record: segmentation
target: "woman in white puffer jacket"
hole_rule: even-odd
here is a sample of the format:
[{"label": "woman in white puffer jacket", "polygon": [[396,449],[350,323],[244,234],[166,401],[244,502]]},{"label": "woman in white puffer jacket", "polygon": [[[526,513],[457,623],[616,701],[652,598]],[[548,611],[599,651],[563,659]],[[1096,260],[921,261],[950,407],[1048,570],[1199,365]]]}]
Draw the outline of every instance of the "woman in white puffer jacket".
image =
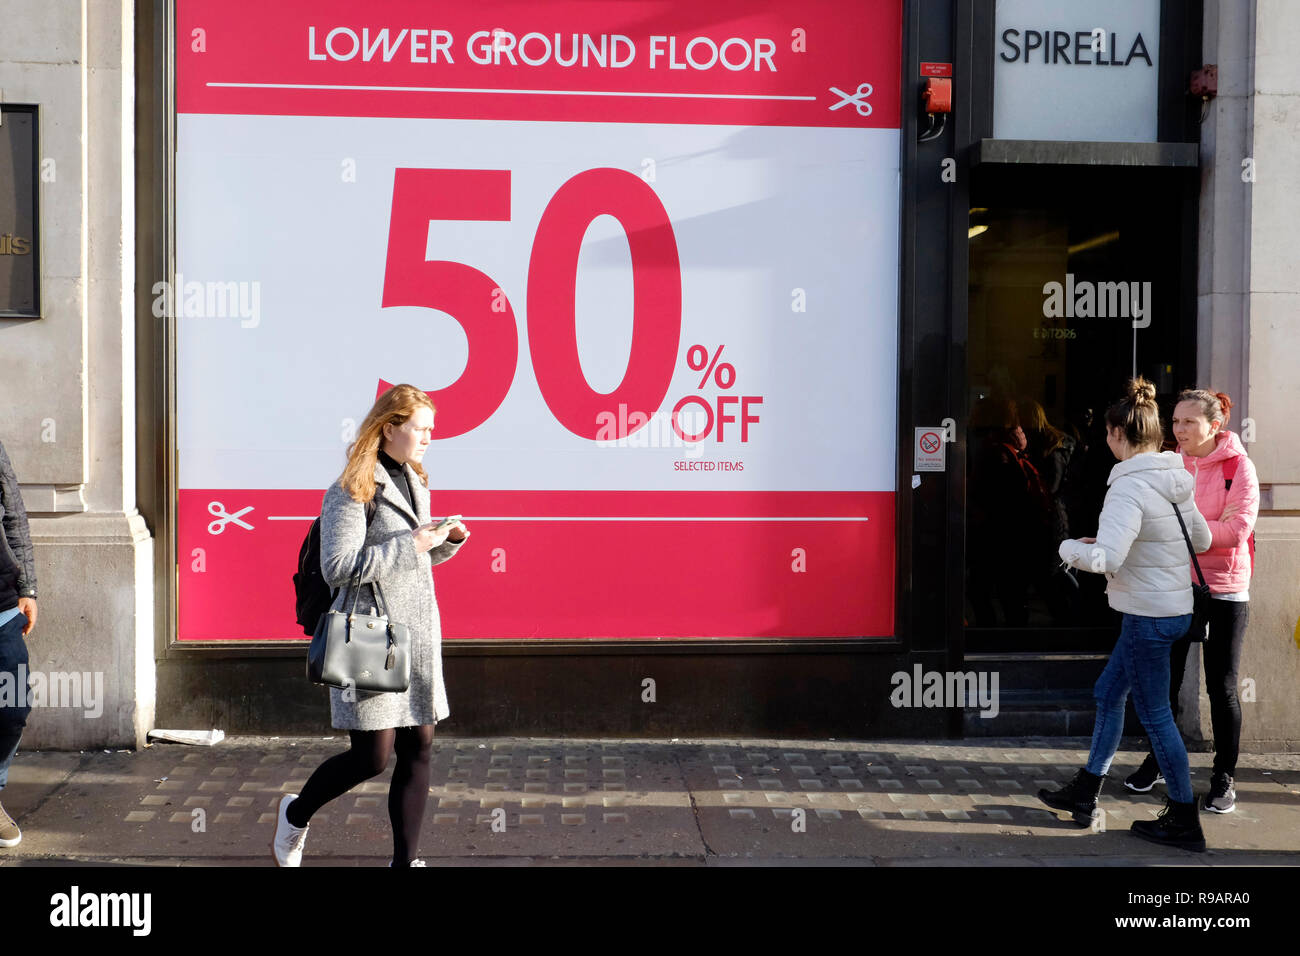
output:
[{"label": "woman in white puffer jacket", "polygon": [[1130,382],[1127,395],[1106,412],[1107,444],[1119,462],[1111,471],[1096,538],[1063,540],[1058,551],[1065,565],[1107,575],[1109,605],[1124,614],[1120,637],[1094,690],[1097,712],[1088,763],[1063,790],[1038,792],[1047,806],[1071,812],[1076,822],[1088,824],[1096,812],[1097,798],[1123,732],[1124,704],[1132,691],[1135,709],[1148,735],[1168,789],[1167,808],[1153,821],[1135,821],[1130,828],[1138,837],[1201,852],[1206,848],[1192,791],[1187,753],[1169,707],[1170,647],[1186,633],[1192,619],[1193,597],[1187,572],[1188,554],[1179,515],[1197,553],[1209,548],[1212,534],[1194,502],[1194,481],[1177,453],[1159,451],[1163,438],[1154,386],[1139,377]]}]

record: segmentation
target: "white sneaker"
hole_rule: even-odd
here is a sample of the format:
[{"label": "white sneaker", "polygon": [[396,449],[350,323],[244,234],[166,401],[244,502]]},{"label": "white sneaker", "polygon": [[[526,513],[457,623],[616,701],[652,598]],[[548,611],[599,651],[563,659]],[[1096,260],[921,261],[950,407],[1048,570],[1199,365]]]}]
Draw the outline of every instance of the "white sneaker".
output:
[{"label": "white sneaker", "polygon": [[271,846],[277,866],[284,867],[299,867],[309,826],[300,828],[292,825],[285,816],[288,805],[297,798],[297,794],[287,793],[281,798],[278,809],[276,829]]},{"label": "white sneaker", "polygon": [[[427,865],[425,861],[421,859],[414,859],[407,865],[410,867],[423,867],[427,868]],[[391,860],[387,866],[391,868],[393,864]]]}]

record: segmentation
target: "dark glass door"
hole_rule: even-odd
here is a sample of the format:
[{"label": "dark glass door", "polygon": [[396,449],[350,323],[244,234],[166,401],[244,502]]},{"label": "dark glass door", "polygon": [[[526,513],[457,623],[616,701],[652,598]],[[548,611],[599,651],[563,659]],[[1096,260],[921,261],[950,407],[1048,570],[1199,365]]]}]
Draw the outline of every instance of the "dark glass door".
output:
[{"label": "dark glass door", "polygon": [[1119,621],[1106,604],[1104,576],[1061,569],[1056,547],[1064,537],[1094,536],[1113,458],[1105,442],[1103,414],[1135,371],[1154,381],[1166,417],[1177,390],[1191,385],[1195,372],[1194,218],[1190,226],[1186,170],[1128,168],[976,166],[970,220],[966,534],[966,647],[972,651],[1109,649]]}]

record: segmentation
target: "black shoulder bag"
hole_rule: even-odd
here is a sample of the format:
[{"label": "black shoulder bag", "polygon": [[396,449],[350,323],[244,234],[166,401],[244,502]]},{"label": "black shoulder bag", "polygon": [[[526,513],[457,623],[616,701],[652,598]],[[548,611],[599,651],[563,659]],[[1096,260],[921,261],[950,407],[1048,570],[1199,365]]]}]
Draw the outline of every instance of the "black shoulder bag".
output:
[{"label": "black shoulder bag", "polygon": [[1207,586],[1178,505],[1174,502],[1173,506],[1199,582],[1191,585],[1193,592],[1193,617],[1186,635],[1192,643],[1202,643],[1206,638],[1211,597],[1210,590]]}]

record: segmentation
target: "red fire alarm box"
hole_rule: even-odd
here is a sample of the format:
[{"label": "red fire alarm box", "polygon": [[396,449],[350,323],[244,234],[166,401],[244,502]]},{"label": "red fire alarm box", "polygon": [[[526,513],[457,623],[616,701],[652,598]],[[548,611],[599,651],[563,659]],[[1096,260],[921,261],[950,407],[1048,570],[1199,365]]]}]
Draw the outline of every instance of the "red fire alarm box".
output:
[{"label": "red fire alarm box", "polygon": [[926,79],[926,84],[923,93],[923,101],[926,112],[934,114],[951,112],[952,91],[950,78],[941,78],[931,77]]}]

